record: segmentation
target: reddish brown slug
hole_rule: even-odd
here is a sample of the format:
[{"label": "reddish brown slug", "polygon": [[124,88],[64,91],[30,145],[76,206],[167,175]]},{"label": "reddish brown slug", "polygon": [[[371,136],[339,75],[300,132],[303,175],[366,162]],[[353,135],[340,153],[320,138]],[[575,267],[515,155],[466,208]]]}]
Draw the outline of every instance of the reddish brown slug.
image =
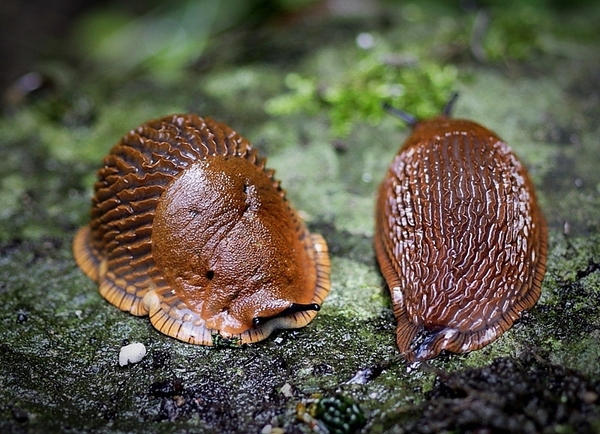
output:
[{"label": "reddish brown slug", "polygon": [[330,266],[327,245],[322,236],[310,233],[289,203],[272,170],[265,167],[265,162],[247,140],[224,124],[194,115],[174,115],[145,123],[124,136],[105,158],[94,187],[90,225],[79,229],[73,243],[74,257],[81,270],[98,283],[101,295],[118,308],[139,316],[148,315],[155,328],[172,337],[194,344],[211,345],[217,335],[237,343],[249,343],[264,340],[274,329],[303,327],[313,319],[330,289]]},{"label": "reddish brown slug", "polygon": [[417,121],[404,115],[412,124],[412,133],[393,160],[380,187],[376,209],[375,249],[378,262],[389,287],[397,323],[396,338],[398,349],[409,362],[434,358],[443,350],[460,354],[479,349],[493,341],[513,325],[523,312],[534,306],[540,295],[547,254],[547,230],[544,218],[536,200],[534,189],[526,170],[507,144],[494,133],[472,121],[449,118],[450,102],[443,115],[432,119]]}]

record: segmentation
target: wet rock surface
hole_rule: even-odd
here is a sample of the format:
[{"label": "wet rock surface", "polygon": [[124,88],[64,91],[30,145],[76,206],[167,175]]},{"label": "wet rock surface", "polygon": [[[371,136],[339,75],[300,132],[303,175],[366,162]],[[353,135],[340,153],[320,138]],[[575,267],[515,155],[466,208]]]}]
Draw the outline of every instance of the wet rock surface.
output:
[{"label": "wet rock surface", "polygon": [[[97,62],[92,49],[31,67],[46,77],[40,90],[22,92],[3,106],[0,122],[0,433],[93,432],[100,433],[267,432],[308,433],[313,425],[297,418],[297,404],[333,399],[332,421],[365,432],[597,432],[600,367],[600,158],[598,153],[600,10],[593,2],[580,1],[574,6],[518,1],[505,10],[495,9],[481,43],[488,49],[486,57],[473,58],[470,35],[480,11],[447,6],[445,2],[327,2],[368,5],[353,15],[314,9],[278,15],[269,11],[270,20],[221,29],[199,58],[166,74],[147,73],[155,58],[149,57],[116,74],[117,62]],[[191,346],[158,333],[145,317],[134,317],[115,308],[99,296],[96,286],[76,266],[70,249],[75,229],[87,223],[95,174],[108,150],[123,134],[146,120],[180,112],[192,112],[228,123],[261,150],[310,228],[328,241],[332,263],[332,290],[315,320],[303,329],[278,332],[263,342],[238,348]],[[417,368],[405,365],[394,343],[395,324],[389,294],[373,255],[373,208],[378,184],[407,133],[399,121],[375,112],[377,121],[354,115],[364,109],[380,110],[378,91],[406,91],[408,108],[441,107],[448,82],[461,92],[455,115],[485,124],[508,142],[529,170],[550,229],[548,267],[539,302],[495,343],[466,355],[445,354]],[[119,367],[119,348],[133,342],[143,343],[148,354],[138,363]],[[155,30],[178,19],[170,9],[160,13],[134,22]],[[340,417],[355,404],[366,420],[359,429]],[[90,24],[130,22],[105,11]],[[273,115],[266,107],[273,99],[294,112]],[[347,136],[332,135],[334,121]]]}]

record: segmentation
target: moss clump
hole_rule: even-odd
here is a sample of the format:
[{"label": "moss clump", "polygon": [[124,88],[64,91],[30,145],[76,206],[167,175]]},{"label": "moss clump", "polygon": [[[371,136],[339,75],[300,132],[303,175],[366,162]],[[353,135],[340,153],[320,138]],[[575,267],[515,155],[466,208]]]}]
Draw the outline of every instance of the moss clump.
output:
[{"label": "moss clump", "polygon": [[297,404],[297,418],[312,427],[315,431],[336,434],[352,434],[364,426],[366,422],[365,416],[359,406],[350,398],[344,395],[336,394],[335,396],[327,397],[318,397],[311,401],[307,407],[304,403]]},{"label": "moss clump", "polygon": [[299,112],[316,113],[323,108],[328,112],[331,128],[331,134],[336,137],[345,137],[351,132],[354,121],[367,121],[373,124],[378,124],[386,113],[381,104],[386,101],[393,106],[401,108],[420,118],[429,117],[438,113],[456,84],[458,73],[456,67],[427,60],[417,63],[379,41],[369,34],[360,34],[357,39],[359,46],[361,38],[371,41],[366,49],[356,48],[347,54],[353,58],[350,66],[341,77],[325,79],[316,75],[306,76],[296,73],[291,73],[284,79],[289,92],[271,99],[266,104],[266,111],[274,115],[285,115]]}]

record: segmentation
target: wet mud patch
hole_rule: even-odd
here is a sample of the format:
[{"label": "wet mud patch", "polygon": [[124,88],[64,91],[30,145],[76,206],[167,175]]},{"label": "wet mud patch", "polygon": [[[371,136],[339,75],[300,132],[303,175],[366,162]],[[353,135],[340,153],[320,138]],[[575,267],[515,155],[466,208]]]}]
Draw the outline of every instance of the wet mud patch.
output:
[{"label": "wet mud patch", "polygon": [[524,353],[519,359],[507,358],[496,358],[490,365],[480,368],[462,370],[450,373],[438,373],[432,389],[426,393],[426,401],[410,409],[404,409],[389,419],[388,432],[399,433],[437,433],[441,432],[486,433],[498,432],[513,433],[571,432],[584,433],[600,432],[600,381],[590,379],[582,374],[562,366],[554,365],[531,353]]}]

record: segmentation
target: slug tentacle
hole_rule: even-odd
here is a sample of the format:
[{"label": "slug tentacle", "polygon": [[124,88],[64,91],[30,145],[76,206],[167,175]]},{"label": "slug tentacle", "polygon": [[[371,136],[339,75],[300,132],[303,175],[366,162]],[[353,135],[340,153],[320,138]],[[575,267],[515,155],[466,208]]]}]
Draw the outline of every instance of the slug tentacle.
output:
[{"label": "slug tentacle", "polygon": [[388,102],[383,103],[383,108],[389,113],[403,120],[412,127],[413,127],[418,123],[418,119],[416,117],[409,113],[399,109],[391,106]]},{"label": "slug tentacle", "polygon": [[[96,183],[89,227],[82,228],[75,237],[73,251],[78,265],[89,277],[98,282],[101,295],[117,307],[136,315],[149,315],[151,323],[165,334],[190,343],[212,345],[214,334],[242,343],[256,342],[265,338],[275,329],[302,327],[312,320],[330,289],[328,251],[324,238],[310,233],[288,201],[273,172],[247,140],[222,123],[192,115],[174,115],[145,123],[124,136],[105,158]],[[253,318],[274,318],[257,325]]]},{"label": "slug tentacle", "polygon": [[442,115],[448,117],[450,117],[451,114],[457,101],[459,96],[459,92],[453,92],[450,97],[443,109],[442,111]]}]

